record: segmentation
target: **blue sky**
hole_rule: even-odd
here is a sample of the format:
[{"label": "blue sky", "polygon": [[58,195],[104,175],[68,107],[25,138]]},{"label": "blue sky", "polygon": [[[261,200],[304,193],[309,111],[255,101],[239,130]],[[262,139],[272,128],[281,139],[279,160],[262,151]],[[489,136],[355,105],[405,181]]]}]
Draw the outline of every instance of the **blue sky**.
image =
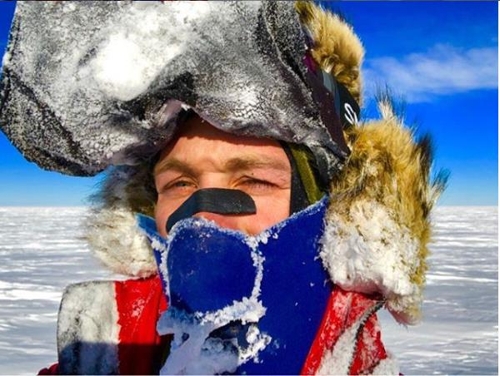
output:
[{"label": "blue sky", "polygon": [[[497,205],[498,201],[498,5],[496,1],[386,2],[353,1],[349,2],[321,2],[324,6],[340,10],[351,23],[365,46],[366,52],[363,68],[366,95],[364,113],[369,119],[377,116],[372,98],[378,87],[389,85],[395,95],[405,99],[405,118],[408,124],[418,126],[417,135],[428,131],[432,134],[435,147],[435,170],[442,168],[450,170],[451,174],[448,189],[439,201],[439,205]],[[87,178],[72,177],[42,170],[32,163],[27,162],[0,131],[0,206],[64,206],[83,205],[101,177]],[[0,2],[0,55],[6,47],[9,27],[14,9],[14,2]]]}]

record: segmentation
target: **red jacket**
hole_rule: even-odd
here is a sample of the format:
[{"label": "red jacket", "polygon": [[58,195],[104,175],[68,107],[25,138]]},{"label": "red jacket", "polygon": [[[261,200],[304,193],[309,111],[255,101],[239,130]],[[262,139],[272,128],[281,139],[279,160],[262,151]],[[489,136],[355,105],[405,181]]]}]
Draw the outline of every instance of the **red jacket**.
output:
[{"label": "red jacket", "polygon": [[[160,337],[156,331],[156,324],[161,314],[167,307],[159,278],[154,277],[146,279],[109,282],[82,283],[70,286],[65,292],[61,305],[58,326],[58,340],[59,364],[43,370],[38,374],[77,373],[81,374],[102,373],[135,374],[158,374],[168,350],[169,337]],[[296,371],[302,374],[328,373],[361,374],[372,373],[381,362],[389,360],[382,342],[376,312],[382,305],[382,301],[354,292],[347,292],[336,287],[332,292],[323,319],[302,369]],[[86,332],[93,332],[96,327],[101,342],[106,343],[105,351],[94,351]],[[102,328],[97,324],[102,317],[92,317],[94,312],[105,312],[110,314],[110,324]],[[80,298],[87,295],[96,297],[89,300]],[[72,333],[68,337],[68,329]]]}]

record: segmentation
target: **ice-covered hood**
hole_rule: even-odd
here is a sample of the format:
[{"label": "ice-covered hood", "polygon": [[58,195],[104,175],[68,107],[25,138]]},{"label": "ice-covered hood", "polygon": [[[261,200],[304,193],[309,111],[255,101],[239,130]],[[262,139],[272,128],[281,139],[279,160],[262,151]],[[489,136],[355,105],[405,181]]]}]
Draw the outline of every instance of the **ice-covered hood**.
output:
[{"label": "ice-covered hood", "polygon": [[[289,2],[239,2],[220,6],[234,17],[233,25],[227,18],[211,14],[212,4],[198,5],[207,13],[187,14],[182,18],[166,15],[165,23],[151,19],[151,36],[162,33],[178,41],[179,48],[204,45],[219,46],[225,40],[231,46],[240,45],[244,53],[211,54],[208,63],[220,67],[228,76],[215,75],[223,82],[234,76],[238,78],[232,97],[221,96],[228,91],[217,82],[207,95],[188,97],[215,73],[196,67],[198,75],[185,76],[179,60],[184,58],[173,51],[162,58],[176,63],[167,69],[144,65],[144,71],[153,70],[147,88],[138,89],[133,98],[119,98],[110,82],[114,76],[90,79],[89,72],[98,68],[98,57],[107,50],[89,49],[89,45],[109,46],[109,35],[114,35],[126,44],[129,40],[117,30],[105,35],[86,30],[84,39],[89,38],[86,55],[72,54],[69,60],[56,53],[52,44],[45,54],[48,63],[60,67],[69,64],[93,84],[90,92],[75,91],[66,99],[26,89],[8,92],[13,82],[21,77],[12,54],[6,60],[0,124],[11,139],[16,140],[28,158],[45,167],[83,174],[91,174],[105,167],[111,160],[124,162],[128,150],[143,143],[146,133],[152,143],[160,143],[170,136],[159,131],[148,116],[156,112],[133,113],[135,106],[148,100],[153,103],[162,95],[161,84],[168,95],[176,91],[203,116],[203,107],[196,107],[210,98],[220,119],[216,125],[254,134],[256,128],[270,136],[283,135],[314,148],[315,143],[324,141],[323,127],[303,81],[298,62],[304,52],[301,23],[310,33],[314,42],[311,55],[320,67],[334,76],[360,102],[361,85],[360,68],[363,52],[360,42],[351,29],[340,17],[325,12],[308,2],[297,4],[295,14]],[[444,180],[430,181],[432,158],[428,138],[416,142],[413,134],[394,113],[389,98],[380,100],[381,120],[361,123],[344,131],[351,152],[343,171],[332,176],[329,208],[325,217],[326,227],[322,243],[321,257],[332,281],[346,290],[381,294],[386,300],[386,306],[402,324],[418,322],[425,279],[427,248],[431,235],[430,212],[444,184]],[[95,199],[95,204],[87,222],[87,238],[96,255],[113,271],[135,277],[144,277],[158,272],[149,242],[137,228],[135,213],[153,214],[155,198],[148,161],[139,164],[117,167],[108,175]],[[82,134],[79,124],[70,122],[72,131],[58,129],[59,120],[75,115],[81,119],[87,102],[94,113],[88,120],[89,129],[109,128],[107,139]],[[91,16],[98,19],[113,10],[122,15],[124,9],[131,11],[127,22],[134,23],[133,13],[146,11],[140,4],[106,2]],[[189,32],[199,32],[205,43],[169,32],[167,20],[185,30],[185,25],[194,22],[199,26]],[[44,7],[53,17],[59,3],[28,6],[19,14],[15,26],[22,22],[24,12],[31,12],[38,7]],[[48,123],[54,124],[43,145],[29,133]],[[227,28],[214,33],[201,28],[205,19],[216,20]],[[264,77],[258,80],[266,89],[241,84],[248,73]],[[18,103],[30,103],[33,120],[27,121],[19,112]],[[49,105],[62,106],[61,112],[35,104],[34,97],[44,96]],[[63,78],[55,82],[41,76],[42,88],[63,84]],[[75,24],[84,22],[93,5],[87,11],[71,17]],[[232,104],[233,113],[218,112],[221,101]],[[93,108],[94,95],[105,100],[107,107]],[[249,47],[255,48],[259,37],[267,43],[257,47],[258,54],[246,53]],[[261,52],[273,57],[270,64],[260,64]],[[335,166],[335,144],[330,146],[331,166]],[[175,71],[179,80],[170,80],[162,74]],[[72,5],[61,7],[72,15]],[[99,66],[100,72],[105,73],[109,67]],[[69,103],[74,104],[74,110],[64,108]],[[272,128],[277,124],[290,128]],[[34,79],[35,71],[26,73]]]},{"label": "ice-covered hood", "polygon": [[[325,216],[326,226],[322,242],[321,258],[333,282],[346,290],[369,293],[380,293],[386,300],[386,306],[400,323],[411,324],[419,321],[427,267],[428,245],[432,236],[431,211],[445,184],[444,178],[439,175],[433,182],[430,177],[432,161],[429,139],[425,138],[416,142],[412,133],[393,112],[388,101],[382,101],[380,105],[382,112],[382,119],[365,123],[349,130],[347,134],[352,153],[346,166],[340,175],[331,183],[329,208]],[[88,238],[95,253],[106,265],[116,272],[137,277],[144,277],[157,272],[156,266],[149,243],[137,228],[135,217],[138,196],[144,198],[144,191],[136,189],[144,178],[141,172],[134,170],[119,170],[109,177],[101,194],[101,204],[96,206],[88,221]]]},{"label": "ice-covered hood", "polygon": [[306,52],[306,39],[292,2],[251,1],[247,2],[186,2],[87,1],[83,2],[18,2],[8,49],[4,59],[2,85],[0,92],[0,127],[27,159],[46,169],[73,175],[93,175],[112,165],[136,164],[137,158],[154,155],[175,133],[175,119],[182,107],[190,106],[203,118],[222,130],[237,134],[258,136],[307,145],[330,176],[338,171],[347,156],[327,131],[307,82],[307,69],[303,62]]},{"label": "ice-covered hood", "polygon": [[[430,212],[444,186],[444,179],[430,180],[432,160],[429,139],[425,138],[417,142],[412,132],[394,112],[389,98],[382,98],[380,102],[381,119],[360,124],[344,131],[352,153],[343,171],[332,179],[330,207],[325,218],[326,224],[321,256],[333,282],[347,290],[382,294],[387,301],[386,305],[400,323],[415,323],[419,319],[425,281],[427,247],[431,237]],[[134,276],[144,276],[156,272],[155,262],[146,240],[135,227],[134,212],[150,214],[154,204],[154,195],[144,190],[145,168],[128,168],[116,169],[105,183],[99,197],[100,201],[89,221],[89,239],[98,256],[115,271]],[[312,55],[320,66],[333,74],[360,100],[360,87],[359,66],[363,52],[351,28],[337,16],[327,13],[309,4],[298,6],[301,19],[309,29],[316,43]]]}]

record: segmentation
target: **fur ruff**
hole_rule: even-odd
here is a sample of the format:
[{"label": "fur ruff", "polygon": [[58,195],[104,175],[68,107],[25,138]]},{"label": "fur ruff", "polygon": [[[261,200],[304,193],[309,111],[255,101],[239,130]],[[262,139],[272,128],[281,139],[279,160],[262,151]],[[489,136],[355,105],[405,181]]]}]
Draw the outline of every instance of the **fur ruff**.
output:
[{"label": "fur ruff", "polygon": [[322,257],[333,281],[346,290],[382,294],[387,300],[387,307],[400,323],[413,324],[419,321],[427,266],[428,246],[431,236],[430,212],[446,182],[440,177],[431,183],[429,178],[432,158],[428,137],[415,143],[413,134],[395,114],[389,98],[385,96],[379,103],[382,119],[355,127],[347,131],[348,142],[353,152],[344,171],[335,178],[331,186],[331,205],[327,220],[327,227],[323,241]]},{"label": "fur ruff", "polygon": [[[395,114],[389,97],[380,98],[381,118],[346,130],[346,138],[352,153],[345,168],[331,183],[331,205],[326,219],[327,225],[322,242],[321,256],[333,282],[347,290],[380,294],[386,301],[386,305],[399,323],[410,324],[418,323],[427,266],[428,245],[431,235],[430,212],[445,184],[445,179],[441,176],[434,182],[429,181],[432,158],[428,137],[416,143],[413,134]],[[153,191],[144,188],[146,164],[141,166],[117,168],[109,177],[96,199],[96,206],[87,221],[87,239],[97,255],[112,271],[134,277],[144,277],[156,273],[156,266],[149,244],[136,228],[134,213],[153,215],[155,198]],[[313,55],[319,65],[333,74],[360,101],[361,85],[360,66],[363,55],[362,45],[350,27],[337,16],[326,13],[312,4],[300,2],[296,7],[303,23],[309,28],[315,40]]]},{"label": "fur ruff", "polygon": [[364,49],[361,42],[354,32],[351,26],[342,20],[339,15],[326,12],[319,7],[308,1],[297,1],[295,7],[303,24],[306,25],[312,35],[314,41],[314,45],[311,50],[311,55],[323,70],[331,74],[342,84],[346,87],[361,107],[362,101],[362,79],[360,71],[361,64],[364,56]]}]

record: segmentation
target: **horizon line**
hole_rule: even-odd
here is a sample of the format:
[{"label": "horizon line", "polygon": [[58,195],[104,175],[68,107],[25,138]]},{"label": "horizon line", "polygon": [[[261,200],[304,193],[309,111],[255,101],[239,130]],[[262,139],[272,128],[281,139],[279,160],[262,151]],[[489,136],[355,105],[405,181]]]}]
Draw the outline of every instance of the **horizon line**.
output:
[{"label": "horizon line", "polygon": [[[45,204],[23,205],[0,205],[0,209],[9,208],[9,209],[16,208],[91,208],[93,205],[88,205],[83,204],[77,205],[49,205]],[[444,207],[467,207],[471,208],[476,207],[497,207],[498,209],[498,204],[476,204],[472,205],[462,204],[464,205],[456,204],[436,204],[433,208]]]}]

